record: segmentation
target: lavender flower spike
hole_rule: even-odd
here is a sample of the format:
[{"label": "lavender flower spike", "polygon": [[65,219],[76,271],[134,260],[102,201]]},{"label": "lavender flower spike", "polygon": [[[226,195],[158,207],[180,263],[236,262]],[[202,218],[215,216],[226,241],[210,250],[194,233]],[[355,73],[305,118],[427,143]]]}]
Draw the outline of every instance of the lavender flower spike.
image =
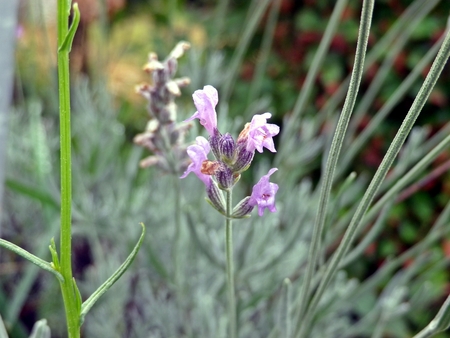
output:
[{"label": "lavender flower spike", "polygon": [[277,168],[273,168],[269,170],[268,174],[263,176],[259,181],[253,188],[252,193],[248,202],[249,205],[254,206],[258,205],[258,212],[259,216],[263,216],[265,207],[271,212],[276,212],[275,201],[275,195],[279,188],[277,184],[269,182],[269,178],[274,172],[278,170]]},{"label": "lavender flower spike", "polygon": [[211,185],[211,176],[205,174],[201,172],[202,165],[205,160],[207,160],[207,156],[210,151],[210,146],[208,141],[203,137],[200,136],[196,138],[196,144],[189,146],[187,149],[188,156],[191,158],[192,162],[188,167],[184,173],[180,178],[185,178],[192,171],[199,179],[203,181],[207,188]]},{"label": "lavender flower spike", "polygon": [[273,141],[272,137],[277,135],[280,129],[278,125],[272,124],[268,124],[267,121],[271,116],[270,112],[259,115],[254,115],[251,122],[249,127],[247,145],[246,150],[251,152],[256,149],[258,152],[263,153],[263,146],[272,152],[276,152]]},{"label": "lavender flower spike", "polygon": [[209,85],[204,86],[203,90],[196,90],[193,95],[194,103],[197,109],[193,116],[184,121],[186,122],[198,118],[201,125],[203,125],[210,135],[214,135],[214,130],[217,129],[217,115],[215,109],[218,102],[218,91],[213,87]]}]

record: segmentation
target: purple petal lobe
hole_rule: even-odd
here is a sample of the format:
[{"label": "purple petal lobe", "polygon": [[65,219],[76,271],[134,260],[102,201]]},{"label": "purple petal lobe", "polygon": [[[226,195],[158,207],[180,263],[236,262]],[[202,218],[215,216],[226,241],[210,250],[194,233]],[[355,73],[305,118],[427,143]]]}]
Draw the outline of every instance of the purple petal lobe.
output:
[{"label": "purple petal lobe", "polygon": [[218,92],[213,86],[207,85],[201,90],[196,90],[193,95],[194,103],[197,109],[193,116],[184,121],[190,121],[198,117],[201,125],[203,125],[210,135],[213,135],[215,129],[217,129],[217,115],[215,109],[218,102]]},{"label": "purple petal lobe", "polygon": [[269,178],[274,172],[278,170],[277,168],[273,168],[269,170],[268,174],[263,176],[259,181],[253,188],[252,193],[248,202],[249,204],[254,206],[258,205],[258,212],[259,216],[263,216],[266,207],[270,212],[276,212],[275,201],[275,196],[279,188],[277,184],[269,182]]},{"label": "purple petal lobe", "polygon": [[199,179],[203,181],[206,186],[209,187],[211,183],[211,177],[201,172],[203,162],[207,160],[207,156],[210,150],[210,146],[207,140],[203,137],[200,136],[196,138],[196,144],[189,146],[187,149],[188,156],[191,158],[192,162],[188,167],[184,173],[180,178],[185,178],[192,171]]},{"label": "purple petal lobe", "polygon": [[272,152],[276,152],[273,141],[272,137],[277,135],[279,132],[279,126],[272,124],[268,124],[267,121],[271,116],[270,112],[259,115],[254,115],[250,124],[248,132],[247,151],[252,151],[257,150],[261,153],[264,147]]}]

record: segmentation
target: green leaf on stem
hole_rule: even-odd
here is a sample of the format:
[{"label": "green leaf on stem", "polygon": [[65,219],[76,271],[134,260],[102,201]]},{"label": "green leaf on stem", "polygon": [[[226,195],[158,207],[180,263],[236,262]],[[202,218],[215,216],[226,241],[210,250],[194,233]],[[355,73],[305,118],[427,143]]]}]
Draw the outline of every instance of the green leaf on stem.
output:
[{"label": "green leaf on stem", "polygon": [[77,2],[73,6],[73,10],[74,14],[72,23],[67,34],[64,39],[63,43],[61,45],[58,49],[58,53],[60,51],[66,51],[70,52],[71,50],[74,37],[80,21],[80,13]]},{"label": "green leaf on stem", "polygon": [[51,332],[46,319],[41,319],[34,324],[31,334],[28,338],[50,338],[51,336]]},{"label": "green leaf on stem", "polygon": [[44,204],[48,205],[54,209],[59,211],[59,202],[50,194],[45,191],[39,189],[35,187],[25,184],[22,182],[13,179],[7,178],[5,182],[7,188],[8,188],[23,195],[39,201]]},{"label": "green leaf on stem", "polygon": [[421,338],[430,337],[449,328],[450,324],[450,295],[446,300],[442,306],[434,319],[420,332],[413,338]]},{"label": "green leaf on stem", "polygon": [[4,338],[8,338],[8,335],[2,318],[0,314],[0,337]]},{"label": "green leaf on stem", "polygon": [[82,299],[78,286],[77,286],[75,278],[72,279],[73,283],[73,286],[75,295],[77,310],[78,313],[81,313],[82,301]]},{"label": "green leaf on stem", "polygon": [[49,249],[52,257],[53,267],[54,269],[58,271],[60,270],[60,265],[56,247],[56,245],[53,237],[51,240],[51,243]]},{"label": "green leaf on stem", "polygon": [[142,232],[140,237],[138,241],[133,250],[122,265],[117,269],[115,273],[98,288],[81,306],[80,321],[80,325],[83,323],[85,315],[87,314],[92,307],[105,292],[121,277],[132,263],[140,248],[144,238],[145,232],[145,225],[142,223],[140,223],[142,227]]},{"label": "green leaf on stem", "polygon": [[54,268],[51,264],[44,260],[30,253],[24,249],[10,242],[0,238],[0,246],[12,251],[28,260],[39,267],[54,274],[61,282],[65,282],[63,276],[56,270]]}]

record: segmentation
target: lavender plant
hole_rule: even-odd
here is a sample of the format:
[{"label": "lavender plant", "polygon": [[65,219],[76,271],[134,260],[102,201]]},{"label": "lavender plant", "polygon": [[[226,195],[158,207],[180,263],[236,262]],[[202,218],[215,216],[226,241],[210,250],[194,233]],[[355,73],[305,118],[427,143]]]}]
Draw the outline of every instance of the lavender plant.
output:
[{"label": "lavender plant", "polygon": [[[229,317],[229,337],[237,337],[237,322],[234,279],[232,219],[248,218],[252,210],[258,205],[258,215],[262,217],[266,208],[271,212],[276,212],[275,197],[279,185],[269,182],[269,177],[279,169],[271,168],[253,188],[251,195],[244,198],[232,208],[232,191],[234,186],[239,180],[242,173],[250,167],[256,150],[262,154],[264,147],[272,152],[276,152],[272,138],[279,134],[279,126],[272,124],[268,124],[266,120],[272,117],[270,113],[255,115],[240,133],[236,141],[229,133],[221,134],[217,126],[217,117],[215,108],[218,103],[218,92],[213,86],[206,86],[201,90],[194,91],[193,98],[197,110],[192,117],[185,121],[189,121],[197,118],[209,134],[209,141],[199,135],[196,139],[196,144],[188,147],[187,152],[192,161],[181,178],[185,178],[192,171],[205,185],[209,204],[225,217],[225,226],[226,268],[228,289]],[[208,155],[211,150],[215,158],[214,162],[208,159]],[[222,195],[224,190],[226,197]]]},{"label": "lavender plant", "polygon": [[144,70],[152,76],[152,85],[146,84],[139,85],[135,90],[148,100],[148,110],[150,117],[145,132],[137,135],[134,139],[135,143],[146,148],[154,154],[140,161],[140,166],[144,168],[155,165],[165,172],[177,175],[185,169],[187,160],[186,147],[184,143],[185,135],[190,126],[185,124],[180,125],[176,122],[177,118],[177,107],[175,103],[175,98],[181,95],[180,89],[190,84],[189,78],[185,77],[177,79],[173,78],[177,69],[177,59],[181,57],[191,46],[186,42],[180,42],[171,52],[167,58],[162,62],[158,61],[158,56],[154,53],[150,53],[148,63],[144,66]]},{"label": "lavender plant", "polygon": [[[389,221],[409,186],[427,173],[427,169],[450,144],[448,121],[437,133],[424,126],[410,128],[445,61],[448,41],[445,35],[435,42],[392,96],[380,108],[374,98],[378,89],[387,81],[382,75],[389,72],[404,43],[439,1],[414,1],[387,32],[364,48],[371,20],[372,3],[366,1],[351,86],[341,115],[338,110],[348,90],[349,77],[318,112],[314,111],[311,98],[315,95],[315,81],[324,64],[330,44],[339,27],[347,2],[339,0],[326,28],[324,38],[315,54],[309,51],[309,73],[291,114],[285,114],[273,165],[266,157],[257,158],[247,170],[264,180],[253,188],[245,186],[245,174],[236,185],[233,171],[237,168],[242,125],[257,115],[263,128],[268,126],[264,111],[272,111],[275,118],[286,111],[277,111],[274,97],[265,82],[251,83],[251,94],[244,109],[237,109],[248,85],[237,81],[237,72],[262,14],[269,7],[271,21],[276,17],[280,2],[255,1],[251,3],[239,47],[229,65],[222,51],[201,51],[194,45],[187,64],[180,64],[180,70],[194,80],[195,86],[186,87],[192,92],[207,82],[225,90],[216,116],[217,93],[208,86],[194,95],[200,100],[196,115],[210,135],[189,146],[183,141],[171,143],[171,131],[190,124],[159,124],[148,132],[153,155],[147,163],[156,163],[160,170],[136,171],[142,153],[140,148],[129,146],[105,88],[93,89],[85,82],[73,87],[75,116],[73,125],[74,155],[73,167],[75,242],[84,237],[93,260],[76,281],[82,295],[92,293],[130,247],[136,234],[135,229],[122,227],[138,217],[148,220],[150,230],[139,256],[139,265],[132,266],[114,293],[92,308],[84,326],[86,336],[165,337],[226,337],[235,318],[235,329],[239,337],[411,337],[422,329],[416,323],[424,323],[444,293],[435,280],[445,278],[449,262],[436,244],[449,235],[450,206],[448,202],[421,238],[396,255],[383,255],[384,262],[370,276],[357,278],[352,272],[362,267],[361,257],[383,235]],[[43,138],[27,139],[13,137],[9,149],[6,209],[10,221],[5,228],[5,236],[14,237],[21,228],[10,224],[27,224],[26,233],[36,235],[46,223],[33,200],[37,200],[54,215],[59,207],[57,185],[52,177],[35,181],[30,160]],[[394,108],[401,113],[398,101],[411,91],[420,94],[373,184],[361,163],[354,167],[355,157]],[[19,110],[11,124],[12,135],[19,135],[24,125],[33,131],[37,125],[47,132],[49,154],[57,153],[58,147],[51,136],[57,134],[49,116],[27,120],[27,110]],[[232,258],[235,305],[227,309],[223,300],[231,295],[222,274],[227,268],[227,251],[220,250],[226,234],[217,211],[233,224]],[[447,327],[448,300],[434,319],[417,337],[431,336]],[[274,197],[275,184],[268,181],[275,176],[280,187],[276,196],[276,213],[248,218],[238,226],[235,218],[246,217],[254,207],[262,212],[275,206],[271,199],[262,199],[267,191]],[[380,60],[384,60],[368,92],[360,91],[361,100],[355,100],[359,79]],[[259,81],[269,65],[285,63],[266,54],[256,58],[258,73],[254,81]],[[357,121],[368,107],[379,109],[366,129],[359,133]],[[421,91],[415,90],[414,86],[442,45],[442,49]],[[242,204],[230,205],[227,218],[227,185],[234,198],[244,196]],[[176,190],[178,178],[193,172],[205,185],[193,180],[180,181],[183,189]],[[253,152],[264,147],[261,130],[257,129]],[[267,53],[273,33],[268,23],[263,48]],[[173,288],[171,272],[177,263],[179,272],[178,286]],[[179,117],[192,108],[179,100],[177,111]],[[178,244],[174,243],[177,216],[182,224]],[[52,289],[46,289],[45,305],[50,308]],[[181,261],[172,260],[170,251],[175,246]],[[11,310],[8,306],[2,315],[8,325]],[[30,190],[24,177],[38,186],[39,190]],[[29,243],[30,251],[39,249],[37,240]],[[48,288],[52,283],[40,276],[38,280]],[[230,133],[215,135],[214,126]],[[223,17],[219,29],[227,29],[225,13]],[[248,125],[246,147],[252,140]],[[203,201],[205,191],[213,207]],[[46,310],[45,314],[56,316],[57,311]],[[317,175],[320,169],[324,176],[318,183]],[[55,317],[48,316],[49,322],[55,326]],[[159,108],[165,112],[168,100]],[[145,95],[153,95],[150,85]],[[408,224],[402,220],[401,232]],[[335,138],[333,125],[339,127]],[[158,62],[166,69],[166,60]]]}]

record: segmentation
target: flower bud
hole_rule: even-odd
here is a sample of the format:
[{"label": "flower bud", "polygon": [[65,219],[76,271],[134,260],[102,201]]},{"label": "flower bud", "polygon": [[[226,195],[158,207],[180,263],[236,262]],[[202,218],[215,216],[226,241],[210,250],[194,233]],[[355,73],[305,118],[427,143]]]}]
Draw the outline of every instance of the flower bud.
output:
[{"label": "flower bud", "polygon": [[225,214],[225,200],[222,191],[220,191],[215,181],[211,179],[210,181],[211,183],[206,188],[207,195],[208,197],[206,199],[211,206],[212,206],[218,211],[223,214]]},{"label": "flower bud", "polygon": [[220,158],[220,154],[219,143],[222,136],[216,127],[213,132],[214,133],[210,135],[209,139],[209,143],[211,147],[211,150],[215,157],[219,160]]},{"label": "flower bud", "polygon": [[234,141],[232,137],[229,133],[227,133],[221,137],[219,141],[218,148],[220,156],[220,160],[230,165],[232,164],[236,146]]},{"label": "flower bud", "polygon": [[250,196],[247,196],[238,203],[234,208],[231,217],[236,218],[245,218],[250,217],[250,214],[254,208],[254,205],[249,204]]},{"label": "flower bud", "polygon": [[176,59],[177,58],[169,57],[166,61],[165,63],[167,72],[169,77],[173,77],[177,71],[178,63]]},{"label": "flower bud", "polygon": [[232,172],[231,169],[224,165],[216,171],[215,176],[217,180],[219,188],[223,190],[228,190],[233,187],[234,183],[237,181]]},{"label": "flower bud", "polygon": [[233,166],[232,167],[233,172],[238,173],[240,173],[248,169],[253,159],[254,155],[254,151],[251,152],[246,150],[246,145],[243,143],[239,143],[238,146],[235,162]]}]

